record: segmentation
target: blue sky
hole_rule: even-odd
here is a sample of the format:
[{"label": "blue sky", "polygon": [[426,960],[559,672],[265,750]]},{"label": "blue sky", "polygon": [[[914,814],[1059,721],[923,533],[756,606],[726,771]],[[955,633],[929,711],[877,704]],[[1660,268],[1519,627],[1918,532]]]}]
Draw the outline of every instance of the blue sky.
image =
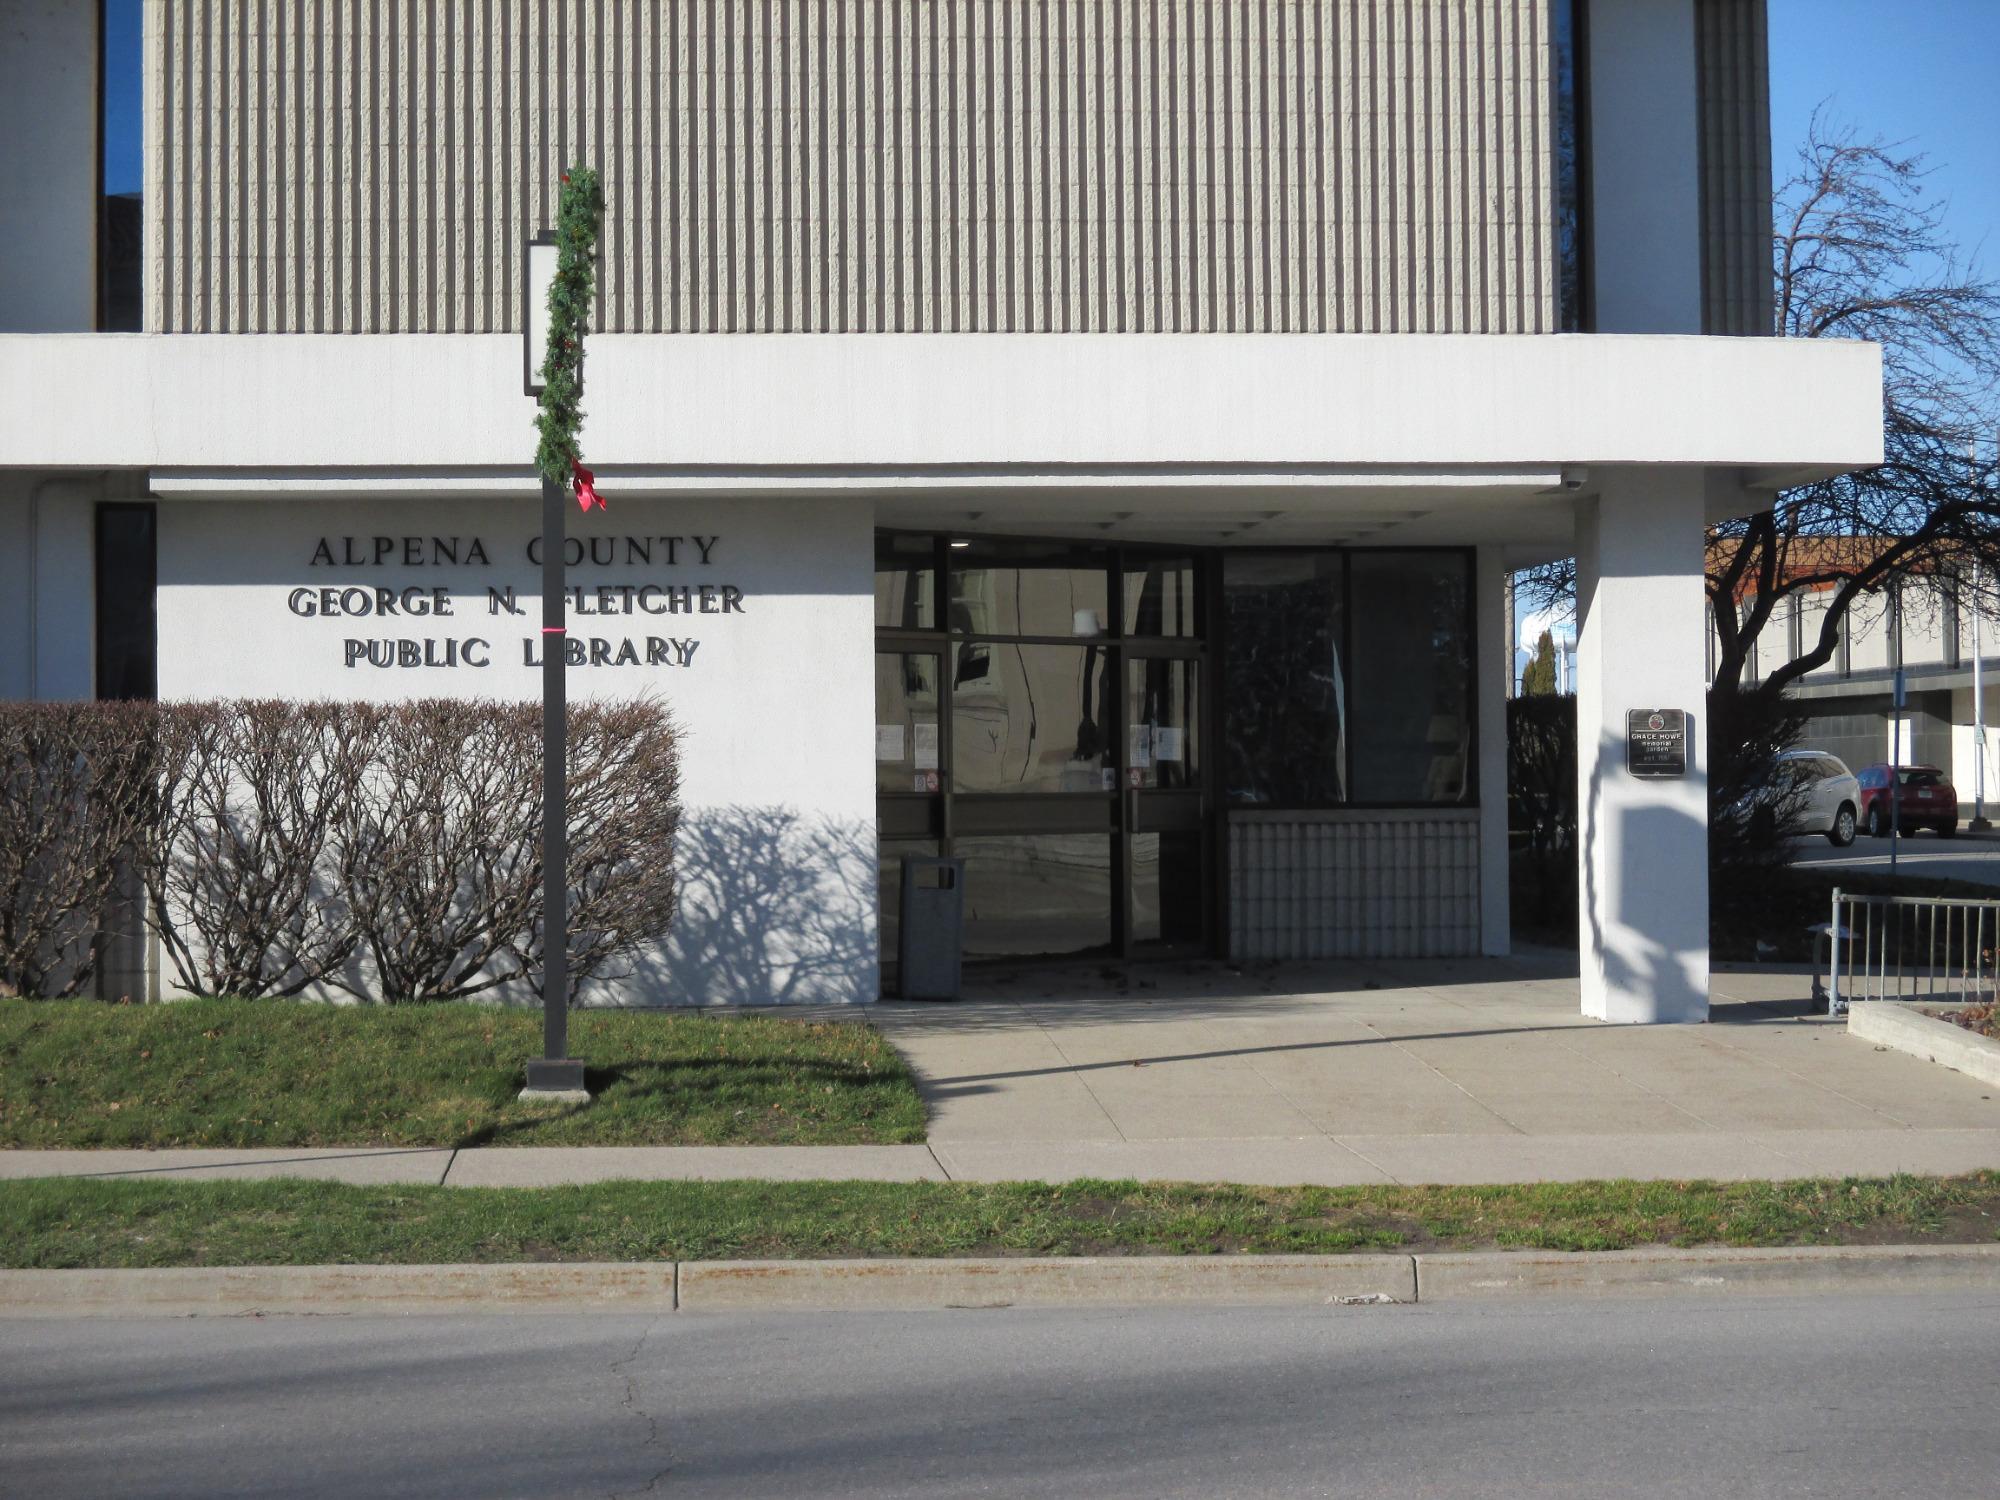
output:
[{"label": "blue sky", "polygon": [[1788,175],[1815,108],[1824,104],[1833,120],[1925,153],[1935,171],[1927,190],[1950,200],[1947,223],[1963,248],[1983,247],[1981,264],[1990,274],[2000,274],[2000,0],[1769,0],[1773,168],[1779,182]]},{"label": "blue sky", "polygon": [[141,154],[142,124],[140,101],[141,75],[141,45],[140,0],[105,0],[105,35],[106,109],[104,143],[105,192],[114,194],[140,191],[142,186]]}]

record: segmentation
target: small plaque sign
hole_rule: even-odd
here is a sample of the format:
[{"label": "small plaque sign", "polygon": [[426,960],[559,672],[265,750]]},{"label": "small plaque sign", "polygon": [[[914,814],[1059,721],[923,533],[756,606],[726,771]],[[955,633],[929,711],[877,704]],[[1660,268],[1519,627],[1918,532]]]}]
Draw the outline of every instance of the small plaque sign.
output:
[{"label": "small plaque sign", "polygon": [[1627,763],[1629,774],[1642,778],[1684,777],[1687,773],[1687,721],[1685,711],[1676,709],[1628,710]]}]

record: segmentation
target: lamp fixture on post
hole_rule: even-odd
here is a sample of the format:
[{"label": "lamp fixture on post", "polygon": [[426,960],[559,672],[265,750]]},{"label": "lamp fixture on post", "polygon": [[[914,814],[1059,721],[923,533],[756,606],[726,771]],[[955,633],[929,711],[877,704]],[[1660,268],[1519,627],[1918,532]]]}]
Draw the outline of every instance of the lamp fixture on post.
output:
[{"label": "lamp fixture on post", "polygon": [[524,349],[524,391],[529,397],[539,399],[544,389],[542,370],[548,351],[548,300],[559,262],[558,245],[553,231],[542,230],[524,240],[522,270],[525,293],[523,325]]}]

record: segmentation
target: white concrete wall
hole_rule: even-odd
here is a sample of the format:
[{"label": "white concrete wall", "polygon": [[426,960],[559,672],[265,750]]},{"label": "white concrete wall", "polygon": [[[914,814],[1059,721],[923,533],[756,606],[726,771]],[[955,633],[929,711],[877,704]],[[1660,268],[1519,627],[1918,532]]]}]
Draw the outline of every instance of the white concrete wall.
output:
[{"label": "white concrete wall", "polygon": [[1886,595],[1858,597],[1850,606],[1847,612],[1849,670],[1853,672],[1881,671],[1891,666],[1891,613]]},{"label": "white concrete wall", "polygon": [[1989,681],[1984,690],[1984,789],[1978,779],[1981,744],[1974,722],[1973,689],[1955,689],[1952,694],[1952,751],[1950,776],[1969,817],[1976,797],[1983,795],[1985,817],[1994,818],[1996,802],[2000,802],[2000,686]]},{"label": "white concrete wall", "polygon": [[[615,1003],[780,1003],[872,1000],[877,993],[876,874],[873,721],[872,511],[866,501],[633,501],[606,487],[610,510],[569,520],[573,539],[655,538],[655,562],[582,563],[570,576],[585,588],[653,585],[694,589],[695,612],[652,615],[671,595],[634,596],[635,613],[570,617],[572,635],[607,640],[612,658],[629,638],[640,663],[572,667],[568,681],[576,699],[656,695],[674,712],[683,741],[682,911],[670,943],[631,981],[590,997]],[[539,532],[539,507],[512,501],[447,500],[427,502],[163,502],[160,507],[159,604],[160,695],[165,699],[257,695],[395,700],[434,695],[537,699],[541,677],[523,653],[539,647],[539,572],[524,549]],[[449,617],[306,618],[292,610],[292,590],[448,589]],[[431,641],[435,660],[471,640],[484,667],[347,665],[348,639]],[[482,541],[489,562],[414,566],[402,554],[404,537],[425,557],[432,537]],[[521,614],[492,613],[487,588],[513,588]],[[644,665],[649,637],[669,643],[670,665]],[[722,612],[724,584],[741,591],[741,611]],[[658,537],[682,537],[670,566]],[[396,539],[378,566],[376,537]],[[312,562],[322,538],[336,562]],[[350,536],[365,565],[345,564]],[[693,537],[713,538],[706,564]],[[717,612],[699,612],[704,584]]]},{"label": "white concrete wall", "polygon": [[[1800,596],[1800,638],[1802,651],[1811,651],[1818,639],[1832,595],[1828,592],[1808,592]],[[1833,679],[1839,676],[1839,660],[1837,654],[1824,665],[1806,674],[1806,680]]]},{"label": "white concrete wall", "polygon": [[[1703,519],[1700,484],[1682,470],[1618,470],[1605,475],[1603,496],[1578,503],[1578,676],[1579,882],[1583,1013],[1616,1023],[1705,1021],[1708,1010],[1709,956],[1704,652]],[[1627,713],[1637,709],[1681,709],[1689,718],[1687,776],[1641,780],[1627,770]]]},{"label": "white concrete wall", "polygon": [[1595,323],[1600,333],[1699,333],[1703,326],[1701,177],[1695,0],[1592,0],[1589,10],[1590,196]]},{"label": "white concrete wall", "polygon": [[0,7],[0,332],[84,331],[96,327],[96,250],[98,199],[98,0],[6,0]]},{"label": "white concrete wall", "polygon": [[[1919,581],[1912,581],[1902,592],[1902,660],[1911,668],[1942,665],[1952,661],[1957,644],[1947,627],[1950,623],[1939,594]],[[1965,642],[1965,659],[1969,661],[1971,628],[1968,619],[1960,632]]]},{"label": "white concrete wall", "polygon": [[0,471],[0,699],[78,700],[94,697],[94,506],[106,493],[97,475],[61,475]]},{"label": "white concrete wall", "polygon": [[[1880,352],[1874,345],[1823,340],[1571,336],[983,335],[600,336],[590,343],[586,451],[610,473],[622,466],[1009,466],[1005,484],[1048,482],[1036,465],[1395,465],[1421,473],[1512,465],[1647,463],[1724,465],[1792,483],[1882,461]],[[521,393],[522,343],[510,335],[243,337],[192,335],[0,340],[0,466],[125,464],[158,469],[329,468],[333,477],[375,467],[458,469],[517,479],[523,497],[535,493],[523,439],[534,408]],[[860,481],[879,487],[939,481],[878,473]]]}]

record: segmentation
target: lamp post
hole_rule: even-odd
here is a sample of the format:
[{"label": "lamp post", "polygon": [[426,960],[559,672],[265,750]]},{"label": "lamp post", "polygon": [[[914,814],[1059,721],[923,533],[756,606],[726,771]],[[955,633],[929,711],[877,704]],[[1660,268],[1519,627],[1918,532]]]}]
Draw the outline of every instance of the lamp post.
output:
[{"label": "lamp post", "polygon": [[1975,559],[1972,601],[1973,623],[1973,702],[1975,741],[1974,776],[1975,803],[1974,816],[1969,826],[1973,831],[1982,831],[1991,826],[1984,814],[1986,739],[1983,704],[1983,647],[1980,594],[1982,578],[1981,564]]},{"label": "lamp post", "polygon": [[1907,702],[1907,682],[1904,668],[1898,664],[1894,671],[1892,690],[1892,726],[1890,763],[1888,773],[1891,808],[1890,869],[1893,875],[1897,868],[1900,839],[1900,806],[1903,785],[1900,775],[1903,723],[1903,717]]},{"label": "lamp post", "polygon": [[[1987,750],[1984,709],[1982,569],[1980,560],[1975,556],[1971,603],[1973,618],[1973,673],[1972,692],[1975,738],[1974,781],[1975,799],[1974,816],[1968,826],[1971,831],[1986,831],[1991,825],[1984,812],[1985,773]],[[1977,441],[1968,444],[1972,481],[1976,491],[1980,485]]]},{"label": "lamp post", "polygon": [[594,291],[593,260],[603,202],[596,172],[579,168],[562,177],[557,232],[537,235],[524,246],[524,375],[527,392],[539,399],[537,464],[542,491],[543,873],[543,1057],[528,1060],[522,1098],[587,1101],[584,1061],[569,1057],[567,1044],[569,907],[567,882],[566,691],[566,508],[574,475],[580,503],[596,500],[579,456],[583,338]]}]

